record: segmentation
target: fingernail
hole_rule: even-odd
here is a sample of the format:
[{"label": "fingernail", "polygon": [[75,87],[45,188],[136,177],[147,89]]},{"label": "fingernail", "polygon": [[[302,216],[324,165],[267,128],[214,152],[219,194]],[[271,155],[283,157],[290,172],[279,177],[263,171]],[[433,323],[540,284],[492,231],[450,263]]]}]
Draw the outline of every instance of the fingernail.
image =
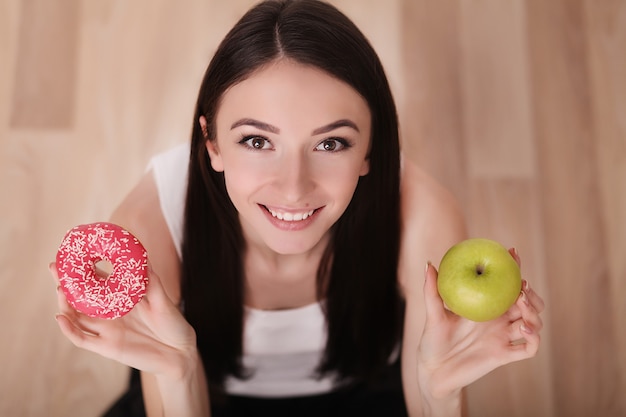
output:
[{"label": "fingernail", "polygon": [[523,280],[523,289],[524,291],[528,291],[529,289],[529,282],[527,280]]},{"label": "fingernail", "polygon": [[521,262],[522,262],[518,252],[517,248],[513,247],[512,249],[511,247],[511,254],[520,267],[521,267]]},{"label": "fingernail", "polygon": [[427,262],[424,269],[424,278],[426,279],[429,267],[430,267],[431,263],[432,262],[428,261]]},{"label": "fingernail", "polygon": [[521,298],[525,305],[529,306],[529,301],[525,291],[521,291]]},{"label": "fingernail", "polygon": [[525,333],[528,334],[533,334],[533,330],[524,323],[520,326],[520,330]]}]

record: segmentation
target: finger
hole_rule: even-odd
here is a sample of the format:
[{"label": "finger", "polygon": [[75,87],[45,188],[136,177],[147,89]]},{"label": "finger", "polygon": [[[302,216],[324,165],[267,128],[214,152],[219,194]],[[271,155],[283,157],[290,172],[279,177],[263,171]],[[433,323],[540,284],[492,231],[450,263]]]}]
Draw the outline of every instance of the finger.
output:
[{"label": "finger", "polygon": [[525,337],[535,332],[535,329],[529,325],[521,318],[513,322],[508,326],[508,332],[507,336],[510,344],[515,345],[527,342]]},{"label": "finger", "polygon": [[180,311],[167,294],[164,288],[160,278],[149,266],[148,269],[148,282],[145,295],[143,300],[145,307],[154,312],[161,314],[170,314],[175,313],[174,309],[178,314]]},{"label": "finger", "polygon": [[531,287],[528,281],[524,279],[523,284],[523,291],[527,294],[530,304],[534,307],[537,312],[541,313],[545,308],[545,304],[543,300]]},{"label": "finger", "polygon": [[510,247],[509,252],[514,259],[517,263],[520,268],[521,268],[521,259],[518,252],[516,248],[511,248]]},{"label": "finger", "polygon": [[525,291],[522,291],[518,300],[516,303],[520,310],[522,315],[522,318],[526,324],[531,326],[534,330],[539,331],[543,328],[543,323],[537,311],[531,303]]},{"label": "finger", "polygon": [[438,293],[437,284],[437,276],[438,274],[436,268],[429,262],[425,269],[425,276],[424,293],[426,312],[427,321],[431,321],[438,322],[446,318],[446,312],[443,301]]},{"label": "finger", "polygon": [[152,302],[155,303],[161,304],[165,302],[165,297],[167,297],[159,276],[154,271],[150,265],[148,265],[148,284],[147,284],[145,297]]},{"label": "finger", "polygon": [[56,317],[57,322],[63,334],[76,346],[82,348],[89,348],[92,344],[91,340],[99,335],[94,332],[85,331],[78,326],[67,316],[63,314],[58,314]]},{"label": "finger", "polygon": [[517,326],[521,335],[524,337],[518,338],[516,343],[511,343],[508,350],[509,350],[508,356],[506,362],[512,362],[527,359],[535,356],[538,351],[540,343],[540,337],[539,332],[536,331],[529,326],[522,323]]},{"label": "finger", "polygon": [[56,296],[57,294],[57,303],[59,310],[59,312],[65,315],[70,317],[75,316],[76,312],[73,308],[68,302],[62,287],[59,285],[57,285]]},{"label": "finger", "polygon": [[[517,304],[517,299],[516,301],[509,309],[505,314],[506,319],[510,322],[514,322],[518,320],[522,317],[522,313],[518,305]],[[521,297],[521,293],[520,291],[520,295]]]},{"label": "finger", "polygon": [[52,262],[48,264],[48,269],[57,286],[59,285],[59,281],[58,272],[56,265],[56,262]]}]

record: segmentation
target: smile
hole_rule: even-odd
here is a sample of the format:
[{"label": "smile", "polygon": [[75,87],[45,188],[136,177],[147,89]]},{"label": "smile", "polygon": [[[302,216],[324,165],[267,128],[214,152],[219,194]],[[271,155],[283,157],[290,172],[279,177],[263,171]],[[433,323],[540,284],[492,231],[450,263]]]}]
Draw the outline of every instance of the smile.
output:
[{"label": "smile", "polygon": [[273,217],[283,221],[290,222],[296,222],[304,220],[313,215],[316,210],[315,209],[307,211],[297,212],[294,213],[290,212],[283,212],[275,211],[268,207],[264,206],[265,208]]}]

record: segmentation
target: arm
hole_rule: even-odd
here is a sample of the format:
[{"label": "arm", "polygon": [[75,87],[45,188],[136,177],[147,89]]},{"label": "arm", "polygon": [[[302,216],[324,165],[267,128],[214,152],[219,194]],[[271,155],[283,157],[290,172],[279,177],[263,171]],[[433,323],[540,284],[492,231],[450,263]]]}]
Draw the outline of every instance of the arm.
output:
[{"label": "arm", "polygon": [[209,402],[207,384],[202,363],[196,348],[195,332],[178,309],[180,299],[179,276],[179,260],[164,219],[160,210],[157,192],[152,173],[147,173],[112,214],[111,221],[124,227],[136,235],[148,251],[150,266],[149,284],[144,299],[127,315],[115,320],[102,320],[89,318],[72,310],[59,291],[59,304],[61,311],[58,319],[62,332],[76,345],[140,370],[147,416],[209,416]]},{"label": "arm", "polygon": [[[149,254],[153,270],[166,279],[162,279],[163,286],[167,295],[174,305],[180,305],[180,261],[161,210],[155,208],[160,206],[154,176],[149,171],[115,211],[112,215],[112,222],[122,225],[135,234],[144,244]],[[141,371],[143,396],[148,416],[159,416],[163,415],[182,416],[186,407],[191,407],[189,415],[208,415],[209,406],[207,385],[203,367],[198,353],[195,349],[177,365],[181,373],[173,377]]]},{"label": "arm", "polygon": [[[404,227],[399,278],[405,292],[407,307],[403,351],[403,383],[410,416],[460,416],[463,412],[463,388],[500,366],[534,356],[539,346],[539,335],[542,325],[539,315],[543,309],[543,301],[528,285],[526,281],[517,302],[499,318],[483,323],[472,322],[456,315],[447,310],[437,291],[437,269],[430,262],[438,262],[449,247],[466,237],[465,228],[459,208],[447,192],[409,163],[406,167],[403,178],[403,211]],[[513,249],[510,253],[519,264],[520,260]]]},{"label": "arm", "polygon": [[[426,319],[426,312],[424,304],[424,270],[428,262],[438,263],[448,248],[467,237],[466,228],[461,210],[457,202],[451,194],[405,157],[401,186],[403,230],[399,269],[399,280],[404,293],[406,306],[402,353],[402,373],[404,392],[410,416],[424,416],[424,408],[429,399],[424,397],[418,379],[418,356],[419,346]],[[446,415],[461,416],[462,399],[460,394],[449,405],[451,411]]]}]

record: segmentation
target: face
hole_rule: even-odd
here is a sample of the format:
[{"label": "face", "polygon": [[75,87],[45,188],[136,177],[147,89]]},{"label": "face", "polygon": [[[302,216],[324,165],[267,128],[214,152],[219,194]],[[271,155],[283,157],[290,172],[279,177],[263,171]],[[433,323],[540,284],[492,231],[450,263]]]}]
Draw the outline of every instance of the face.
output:
[{"label": "face", "polygon": [[216,139],[206,142],[213,169],[224,172],[227,191],[238,212],[247,243],[280,254],[305,254],[328,242],[329,230],[342,214],[351,200],[360,176],[367,175],[369,168],[368,154],[370,133],[370,114],[366,101],[351,87],[318,69],[289,61],[279,61],[256,72],[249,78],[227,90],[222,99],[216,118]]}]

